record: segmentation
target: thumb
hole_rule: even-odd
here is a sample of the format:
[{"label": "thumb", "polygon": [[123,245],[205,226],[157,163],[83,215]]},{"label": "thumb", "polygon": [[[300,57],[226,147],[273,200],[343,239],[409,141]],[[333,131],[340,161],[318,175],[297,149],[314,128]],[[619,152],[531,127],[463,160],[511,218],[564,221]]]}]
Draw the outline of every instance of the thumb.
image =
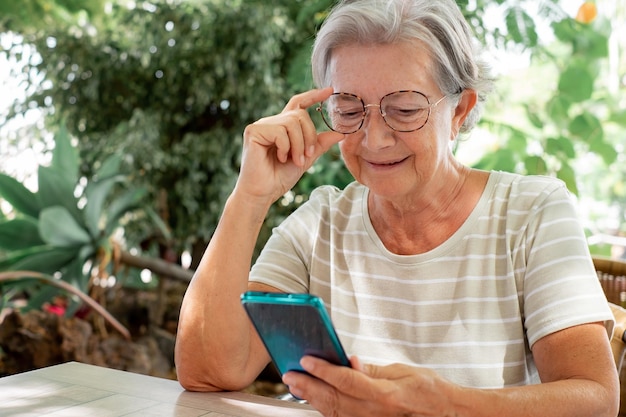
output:
[{"label": "thumb", "polygon": [[318,134],[318,139],[317,144],[319,145],[315,147],[315,152],[314,156],[317,158],[327,151],[335,144],[339,142],[344,139],[345,135],[343,134],[332,131],[326,131]]},{"label": "thumb", "polygon": [[355,370],[362,372],[365,372],[364,369],[363,365],[358,357],[355,355],[356,356],[351,356],[349,359],[351,367]]},{"label": "thumb", "polygon": [[319,133],[317,136],[318,139],[315,145],[313,150],[306,153],[306,160],[307,162],[304,168],[306,170],[315,163],[319,157],[325,153],[335,144],[341,141],[346,135],[331,131]]}]

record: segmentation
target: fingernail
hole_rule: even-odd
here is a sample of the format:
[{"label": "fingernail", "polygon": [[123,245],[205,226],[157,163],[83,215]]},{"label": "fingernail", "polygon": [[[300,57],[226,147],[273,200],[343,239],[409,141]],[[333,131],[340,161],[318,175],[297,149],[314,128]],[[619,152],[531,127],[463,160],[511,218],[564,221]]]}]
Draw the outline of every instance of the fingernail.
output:
[{"label": "fingernail", "polygon": [[306,356],[301,359],[300,364],[306,371],[312,371],[315,365],[315,359],[311,357]]},{"label": "fingernail", "polygon": [[301,155],[300,158],[300,166],[304,166],[306,161],[306,159],[304,155]]},{"label": "fingernail", "polygon": [[313,155],[315,151],[315,147],[313,144],[306,149],[306,155],[309,157]]},{"label": "fingernail", "polygon": [[289,374],[285,374],[282,379],[283,383],[288,386],[290,386],[294,384],[294,378]]}]

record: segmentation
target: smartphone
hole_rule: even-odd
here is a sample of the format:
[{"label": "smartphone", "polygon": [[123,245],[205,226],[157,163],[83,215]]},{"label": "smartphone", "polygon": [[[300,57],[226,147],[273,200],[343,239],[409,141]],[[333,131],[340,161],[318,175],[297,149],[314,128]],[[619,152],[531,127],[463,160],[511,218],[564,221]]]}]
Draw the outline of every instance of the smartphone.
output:
[{"label": "smartphone", "polygon": [[321,298],[308,294],[279,293],[248,291],[241,295],[241,302],[272,359],[274,364],[281,376],[288,371],[305,372],[300,365],[301,358],[306,355],[315,356],[334,364],[350,367],[350,362],[342,346]]}]

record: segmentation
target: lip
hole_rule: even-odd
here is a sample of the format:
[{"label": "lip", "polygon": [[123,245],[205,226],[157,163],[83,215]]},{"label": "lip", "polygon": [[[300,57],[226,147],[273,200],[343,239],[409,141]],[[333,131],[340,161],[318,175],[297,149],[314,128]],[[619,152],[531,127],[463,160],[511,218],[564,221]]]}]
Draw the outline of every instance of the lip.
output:
[{"label": "lip", "polygon": [[398,166],[409,159],[409,157],[404,157],[406,158],[392,160],[378,161],[369,160],[365,160],[367,164],[371,166],[376,169],[390,169]]}]

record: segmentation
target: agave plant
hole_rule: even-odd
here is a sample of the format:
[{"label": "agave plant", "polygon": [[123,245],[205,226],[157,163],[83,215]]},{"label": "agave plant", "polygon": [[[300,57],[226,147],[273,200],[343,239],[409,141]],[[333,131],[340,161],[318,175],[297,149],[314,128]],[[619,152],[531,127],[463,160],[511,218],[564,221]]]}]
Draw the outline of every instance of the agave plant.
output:
[{"label": "agave plant", "polygon": [[[79,173],[80,160],[77,151],[72,145],[66,129],[62,127],[55,136],[55,144],[50,165],[38,167],[38,191],[32,192],[15,179],[0,173],[0,196],[14,208],[10,216],[0,217],[0,271],[30,271],[46,274],[66,282],[84,293],[89,293],[92,283],[92,278],[108,274],[112,266],[111,260],[114,249],[111,236],[121,224],[125,216],[140,209],[147,212],[141,205],[147,191],[141,188],[129,187],[121,193],[113,193],[115,184],[124,185],[126,177],[120,173],[121,157],[116,154],[104,161],[93,177],[81,180]],[[4,285],[4,302],[17,290],[28,293],[29,307],[38,308],[53,297],[59,290],[50,284],[42,287],[33,286],[32,280],[14,281]],[[75,296],[74,309],[80,304]],[[0,298],[0,308],[3,302]]]}]

